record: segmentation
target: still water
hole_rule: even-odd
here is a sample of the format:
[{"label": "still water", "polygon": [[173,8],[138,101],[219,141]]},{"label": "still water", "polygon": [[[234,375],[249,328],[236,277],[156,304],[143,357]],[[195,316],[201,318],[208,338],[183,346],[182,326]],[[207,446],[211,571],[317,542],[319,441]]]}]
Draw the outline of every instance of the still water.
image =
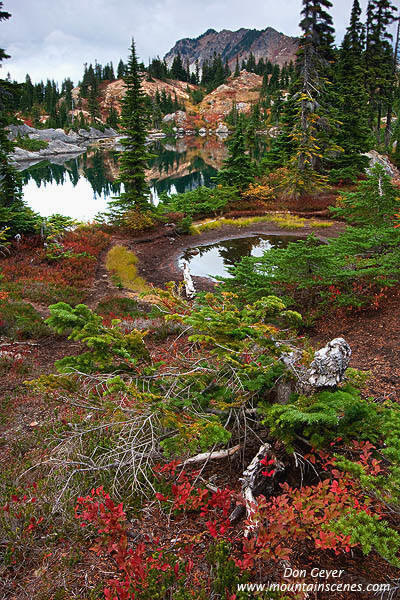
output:
[{"label": "still water", "polygon": [[215,278],[216,276],[231,277],[227,268],[234,266],[245,256],[262,257],[265,252],[273,248],[283,248],[287,246],[289,242],[295,241],[300,238],[295,236],[263,235],[257,235],[250,237],[245,237],[220,241],[216,243],[196,247],[188,250],[183,254],[182,259],[187,260],[189,264],[191,274],[195,276]]},{"label": "still water", "polygon": [[[56,157],[51,161],[42,161],[21,170],[24,186],[24,198],[30,207],[43,216],[59,213],[84,221],[92,220],[96,214],[105,210],[110,199],[118,195],[124,189],[116,181],[118,174],[118,153],[90,147],[87,152],[74,157]],[[214,185],[212,179],[218,171],[227,155],[227,150],[224,142],[213,137],[205,139],[191,137],[168,142],[163,141],[151,145],[150,150],[153,155],[147,175],[153,203],[157,205],[161,192],[180,193],[191,190],[203,185],[209,187]]]}]

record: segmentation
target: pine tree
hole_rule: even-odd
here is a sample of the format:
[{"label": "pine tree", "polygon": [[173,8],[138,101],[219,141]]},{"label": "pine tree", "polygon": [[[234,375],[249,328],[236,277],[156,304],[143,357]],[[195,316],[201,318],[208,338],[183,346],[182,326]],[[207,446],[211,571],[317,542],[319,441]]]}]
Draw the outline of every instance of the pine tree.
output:
[{"label": "pine tree", "polygon": [[330,63],[334,56],[333,47],[333,34],[332,19],[325,9],[333,6],[329,0],[303,0],[302,20],[300,26],[304,32],[301,40],[297,63],[299,78],[296,86],[299,90],[295,98],[296,105],[294,126],[291,133],[291,137],[295,148],[295,153],[291,160],[290,167],[290,180],[291,195],[301,193],[301,185],[309,192],[314,188],[319,189],[327,181],[317,171],[325,154],[339,150],[336,144],[329,143],[330,133],[333,128],[332,118],[327,107],[326,94],[332,67]]},{"label": "pine tree", "polygon": [[240,76],[239,60],[239,56],[237,55],[236,59],[236,63],[235,67],[234,76],[235,78]]},{"label": "pine tree", "polygon": [[[269,169],[283,164],[288,167],[280,189],[289,196],[296,197],[304,193],[310,194],[327,187],[327,177],[320,173],[324,166],[324,160],[340,150],[333,138],[333,132],[338,123],[331,112],[333,103],[330,89],[333,72],[332,65],[334,56],[332,19],[327,10],[333,5],[327,0],[303,0],[302,18],[300,26],[303,31],[296,63],[296,76],[289,89],[289,97],[282,108],[282,132],[273,143],[263,163]],[[266,73],[273,71],[272,66],[267,65]]]},{"label": "pine tree", "polygon": [[254,179],[254,168],[250,157],[246,151],[245,136],[242,119],[239,119],[236,129],[228,145],[228,156],[223,165],[216,178],[217,182],[225,185],[237,187],[240,190],[245,190]]},{"label": "pine tree", "polygon": [[88,102],[88,108],[91,118],[93,125],[100,117],[100,112],[99,105],[97,97],[97,91],[96,87],[93,83],[90,87]]},{"label": "pine tree", "polygon": [[120,168],[119,181],[124,184],[125,191],[116,199],[110,202],[110,220],[116,223],[123,222],[124,213],[133,208],[140,211],[146,211],[150,209],[149,198],[149,188],[146,181],[146,170],[150,156],[146,147],[146,130],[150,121],[146,110],[146,97],[142,89],[142,82],[143,76],[140,72],[136,53],[134,40],[132,39],[129,59],[124,80],[126,87],[126,92],[122,102],[121,120],[123,137],[121,142],[125,149],[120,158]]},{"label": "pine tree", "polygon": [[117,77],[118,79],[122,79],[124,77],[125,73],[125,65],[122,59],[121,59],[118,64],[117,71]]},{"label": "pine tree", "polygon": [[[6,127],[8,124],[9,103],[13,92],[13,85],[9,81],[0,79],[0,229],[8,228],[10,234],[23,233],[28,233],[33,231],[35,226],[35,215],[24,203],[22,196],[22,189],[21,180],[17,172],[10,163],[9,158],[9,154],[14,150],[14,144],[8,140]],[[11,14],[2,10],[4,2],[0,2],[0,22],[10,18]],[[4,49],[0,48],[0,68],[3,60],[9,58]]]},{"label": "pine tree", "polygon": [[[365,86],[366,69],[364,55],[365,29],[360,20],[361,8],[358,0],[354,0],[349,26],[344,37],[335,71],[335,88],[337,92],[338,110],[340,125],[337,129],[335,138],[338,145],[343,148],[343,152],[338,154],[334,160],[330,161],[330,166],[339,170],[348,169],[348,177],[369,165],[367,157],[361,155],[371,149],[371,137],[367,110],[368,96]],[[347,174],[338,172],[339,179]]]},{"label": "pine tree", "polygon": [[367,35],[366,46],[367,84],[369,96],[370,118],[371,126],[374,122],[378,144],[381,140],[381,119],[385,110],[391,110],[393,99],[394,76],[393,61],[392,35],[388,32],[388,27],[395,19],[397,8],[388,0],[370,0],[367,9]]}]

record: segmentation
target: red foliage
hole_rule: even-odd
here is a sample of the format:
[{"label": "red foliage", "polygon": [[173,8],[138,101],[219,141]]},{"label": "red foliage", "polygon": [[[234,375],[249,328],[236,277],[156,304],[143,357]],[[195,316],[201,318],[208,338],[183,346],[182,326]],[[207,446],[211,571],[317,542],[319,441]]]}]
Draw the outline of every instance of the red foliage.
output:
[{"label": "red foliage", "polygon": [[83,291],[91,282],[95,275],[96,263],[95,259],[108,244],[110,237],[101,231],[94,229],[85,228],[69,232],[64,236],[62,243],[64,252],[72,252],[76,254],[85,253],[89,256],[66,256],[57,260],[49,261],[44,248],[40,246],[40,241],[37,237],[22,241],[17,251],[1,261],[1,268],[5,283],[17,285],[17,289],[21,287],[25,298],[46,302],[51,301],[51,287],[61,288],[75,288]]}]

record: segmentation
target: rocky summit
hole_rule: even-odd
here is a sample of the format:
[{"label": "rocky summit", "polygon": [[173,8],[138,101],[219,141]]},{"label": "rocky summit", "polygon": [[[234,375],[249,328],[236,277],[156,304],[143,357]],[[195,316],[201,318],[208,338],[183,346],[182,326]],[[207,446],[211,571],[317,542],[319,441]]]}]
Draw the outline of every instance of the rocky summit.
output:
[{"label": "rocky summit", "polygon": [[178,41],[175,45],[165,56],[166,63],[171,66],[174,58],[180,54],[184,64],[189,63],[190,69],[194,70],[196,59],[201,67],[205,60],[213,59],[214,53],[220,54],[223,61],[227,61],[231,69],[234,69],[237,57],[240,61],[247,60],[251,52],[257,61],[262,58],[270,61],[281,66],[293,60],[298,49],[298,38],[287,36],[270,27],[263,30],[241,28],[237,31],[223,30],[219,32],[213,29],[208,30],[197,38],[185,38]]}]

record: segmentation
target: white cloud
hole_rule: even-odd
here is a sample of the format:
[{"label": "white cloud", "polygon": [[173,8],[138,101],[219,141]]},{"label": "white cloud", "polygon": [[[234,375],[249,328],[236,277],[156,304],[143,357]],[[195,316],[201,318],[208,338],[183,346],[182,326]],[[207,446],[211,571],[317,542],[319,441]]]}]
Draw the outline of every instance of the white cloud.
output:
[{"label": "white cloud", "polygon": [[[116,64],[120,58],[127,58],[131,37],[134,36],[139,56],[144,62],[156,55],[163,56],[181,37],[196,37],[209,28],[220,29],[237,29],[244,27],[261,29],[270,26],[289,35],[297,35],[300,16],[301,0],[254,0],[250,2],[237,0],[166,0],[4,0],[4,9],[12,13],[12,19],[1,23],[1,45],[5,47],[12,58],[4,63],[4,70],[21,82],[28,71],[35,81],[49,77],[60,80],[69,75],[76,83],[81,76],[83,63],[97,60],[103,64],[111,60]],[[349,19],[352,0],[334,0],[333,14],[339,40],[341,38]],[[368,0],[363,0],[364,7]]]}]

